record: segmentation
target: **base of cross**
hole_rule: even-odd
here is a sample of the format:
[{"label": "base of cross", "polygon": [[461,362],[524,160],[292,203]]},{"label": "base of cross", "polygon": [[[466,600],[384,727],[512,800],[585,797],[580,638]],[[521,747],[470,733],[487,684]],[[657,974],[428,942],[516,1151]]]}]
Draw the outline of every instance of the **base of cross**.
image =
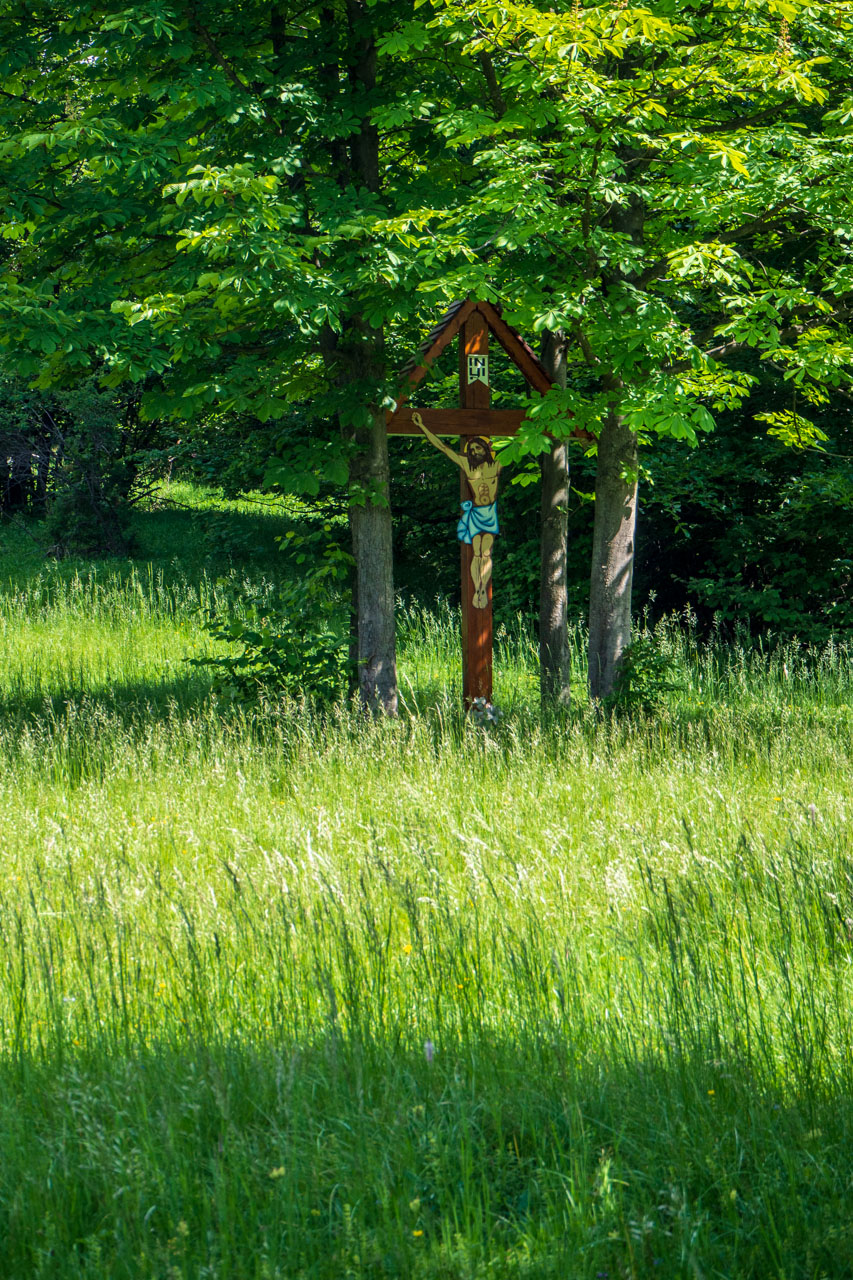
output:
[{"label": "base of cross", "polygon": [[488,704],[492,703],[493,681],[493,631],[492,584],[490,579],[485,589],[487,598],[485,606],[475,608],[474,599],[476,594],[472,574],[474,552],[471,544],[461,543],[461,559],[462,608],[461,613],[462,669],[463,700],[466,710],[470,710],[476,699],[482,699]]}]

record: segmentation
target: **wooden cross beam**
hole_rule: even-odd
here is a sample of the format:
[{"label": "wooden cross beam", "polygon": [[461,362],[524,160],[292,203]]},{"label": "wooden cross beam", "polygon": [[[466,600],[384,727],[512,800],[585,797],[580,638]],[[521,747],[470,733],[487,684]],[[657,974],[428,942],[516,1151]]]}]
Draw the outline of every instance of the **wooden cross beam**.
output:
[{"label": "wooden cross beam", "polygon": [[517,433],[525,417],[524,410],[496,410],[475,408],[447,409],[416,409],[402,404],[389,419],[387,429],[389,435],[412,436],[423,436],[422,430],[412,421],[412,413],[417,412],[431,431],[437,436],[510,436]]}]

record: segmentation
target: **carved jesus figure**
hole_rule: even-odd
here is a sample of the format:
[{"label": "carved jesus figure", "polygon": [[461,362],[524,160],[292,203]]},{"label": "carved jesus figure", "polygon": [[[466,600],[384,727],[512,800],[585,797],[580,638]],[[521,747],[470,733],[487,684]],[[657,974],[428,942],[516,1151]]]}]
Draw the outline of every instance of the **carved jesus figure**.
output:
[{"label": "carved jesus figure", "polygon": [[460,541],[472,546],[471,574],[474,586],[473,607],[486,609],[488,601],[488,586],[492,573],[492,549],[495,535],[499,532],[496,501],[501,466],[483,437],[472,437],[466,440],[463,454],[457,453],[426,427],[420,414],[413,412],[412,419],[426,439],[458,466],[465,475],[474,498],[462,503],[462,514],[457,527],[457,535]]}]

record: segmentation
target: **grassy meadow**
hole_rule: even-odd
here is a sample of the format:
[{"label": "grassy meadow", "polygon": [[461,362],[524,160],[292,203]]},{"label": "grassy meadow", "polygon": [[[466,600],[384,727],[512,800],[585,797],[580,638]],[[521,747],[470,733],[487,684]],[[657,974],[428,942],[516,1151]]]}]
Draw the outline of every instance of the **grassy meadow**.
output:
[{"label": "grassy meadow", "polygon": [[576,703],[569,715],[546,722],[539,716],[534,643],[523,623],[502,629],[497,652],[499,724],[480,728],[459,713],[455,619],[442,607],[400,613],[402,715],[396,723],[366,723],[352,708],[289,703],[248,713],[212,697],[209,672],[184,661],[213,651],[198,612],[243,581],[255,587],[277,572],[273,539],[287,520],[276,508],[224,503],[173,485],[185,508],[139,514],[141,557],[132,562],[46,563],[21,529],[0,527],[0,1277],[265,1278],[413,1277],[617,1280],[627,1277],[805,1279],[853,1276],[853,651],[841,642],[818,653],[696,642],[691,626],[660,629],[686,680],[655,716],[605,720],[585,703],[582,634],[576,633]]}]

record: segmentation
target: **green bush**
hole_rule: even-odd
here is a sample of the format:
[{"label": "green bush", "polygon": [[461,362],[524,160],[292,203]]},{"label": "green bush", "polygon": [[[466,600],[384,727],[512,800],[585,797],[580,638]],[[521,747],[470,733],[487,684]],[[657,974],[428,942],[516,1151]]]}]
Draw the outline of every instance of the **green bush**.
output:
[{"label": "green bush", "polygon": [[273,598],[260,596],[245,601],[226,618],[209,613],[204,627],[210,636],[237,649],[219,656],[191,659],[192,664],[212,667],[215,673],[215,686],[220,693],[240,704],[272,699],[284,694],[297,695],[309,694],[324,700],[332,700],[346,692],[349,668],[349,636],[343,611],[337,601],[307,598],[300,584],[286,583]]},{"label": "green bush", "polygon": [[645,634],[635,639],[622,653],[612,692],[602,701],[605,708],[612,711],[637,711],[648,713],[658,710],[668,694],[685,688],[677,655],[667,650],[655,635]]},{"label": "green bush", "polygon": [[206,617],[205,629],[212,638],[237,647],[237,652],[191,660],[193,664],[213,667],[218,691],[237,703],[252,703],[286,695],[309,695],[329,701],[345,694],[351,675],[349,616],[340,588],[351,575],[352,557],[334,538],[331,524],[300,534],[290,531],[280,542],[301,575],[297,580],[286,580],[275,590],[234,601],[226,616],[211,610]]},{"label": "green bush", "polygon": [[73,430],[66,435],[64,456],[54,475],[54,488],[48,502],[45,529],[50,551],[55,554],[124,555],[129,549],[127,523],[130,507],[128,499],[133,483],[132,469],[126,457],[121,454],[119,429],[109,424],[100,424],[83,430]]},{"label": "green bush", "polygon": [[131,507],[150,491],[151,481],[162,465],[162,452],[152,448],[158,437],[159,425],[141,419],[139,387],[123,393],[102,391],[91,378],[73,388],[51,393],[31,390],[19,379],[0,376],[0,514],[44,516],[45,550],[55,555],[124,555],[129,551],[128,519]]}]

